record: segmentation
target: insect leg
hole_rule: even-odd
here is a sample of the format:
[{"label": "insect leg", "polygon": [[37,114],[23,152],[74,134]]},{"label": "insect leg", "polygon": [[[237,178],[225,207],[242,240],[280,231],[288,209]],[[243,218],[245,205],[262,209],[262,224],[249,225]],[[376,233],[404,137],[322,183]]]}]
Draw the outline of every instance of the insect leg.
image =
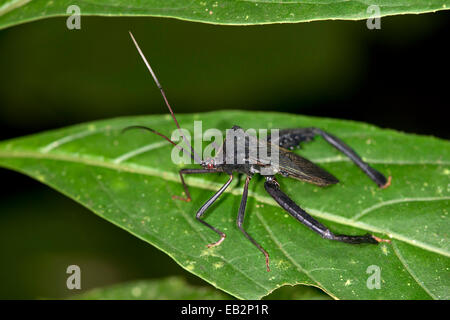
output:
[{"label": "insect leg", "polygon": [[192,199],[188,189],[188,187],[185,182],[183,176],[183,174],[190,174],[213,173],[217,172],[216,170],[212,169],[181,169],[179,172],[180,179],[182,183],[186,196],[186,198],[179,196],[174,195],[173,194],[172,199],[176,199],[188,202],[190,202]]},{"label": "insect leg", "polygon": [[293,149],[302,142],[311,141],[315,135],[321,135],[327,142],[350,158],[353,162],[381,188],[385,188],[389,186],[391,181],[391,177],[388,179],[382,174],[364,162],[358,154],[341,140],[334,136],[318,128],[311,127],[313,128],[307,128],[285,129],[279,130],[279,136],[277,141],[271,141],[273,143],[277,143],[282,147],[288,149]]},{"label": "insect leg", "polygon": [[387,179],[383,174],[371,167],[365,162],[364,162],[356,152],[342,141],[336,137],[320,129],[316,128],[311,128],[314,132],[322,136],[327,142],[350,158],[358,167],[381,188],[386,188],[390,185],[391,181],[391,176]]},{"label": "insect leg", "polygon": [[230,184],[233,180],[233,176],[231,174],[230,177],[228,181],[217,191],[215,195],[206,202],[199,210],[196,215],[197,220],[199,221],[206,226],[217,233],[221,238],[217,242],[210,244],[207,245],[208,248],[216,246],[221,244],[224,240],[226,236],[223,232],[212,226],[200,218],[204,215],[204,214],[207,209],[214,203]]},{"label": "insect leg", "polygon": [[301,208],[283,192],[281,191],[277,182],[273,177],[266,177],[265,188],[268,193],[274,198],[277,203],[293,217],[306,226],[326,239],[334,240],[352,244],[368,243],[377,244],[380,242],[391,242],[388,240],[381,239],[370,234],[367,234],[363,236],[339,235],[334,234],[324,225],[317,221]]},{"label": "insect leg", "polygon": [[270,271],[269,264],[269,257],[268,253],[264,250],[260,244],[258,243],[244,230],[243,225],[245,210],[247,201],[248,193],[248,188],[249,182],[251,178],[250,176],[247,176],[244,187],[244,190],[243,195],[239,209],[237,220],[237,225],[244,235],[264,254],[266,261],[267,272],[268,271]]}]

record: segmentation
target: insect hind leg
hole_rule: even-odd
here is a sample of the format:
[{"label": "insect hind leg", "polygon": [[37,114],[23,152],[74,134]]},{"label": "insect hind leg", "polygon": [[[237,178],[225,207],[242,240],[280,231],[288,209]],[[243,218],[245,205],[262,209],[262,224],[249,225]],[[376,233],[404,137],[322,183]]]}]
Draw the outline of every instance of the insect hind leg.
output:
[{"label": "insect hind leg", "polygon": [[313,132],[317,134],[322,136],[328,143],[351,159],[363,172],[381,188],[387,188],[391,183],[391,176],[387,180],[384,175],[372,167],[364,161],[362,159],[356,152],[341,140],[333,135],[322,130],[318,128],[310,128]]},{"label": "insect hind leg", "polygon": [[377,244],[380,242],[390,242],[389,240],[385,240],[369,234],[360,236],[346,235],[336,235],[330,231],[327,227],[316,220],[301,208],[280,189],[278,184],[273,177],[267,177],[264,185],[266,190],[282,208],[297,220],[315,232],[322,236],[322,238],[353,244],[369,243],[373,244]]},{"label": "insect hind leg", "polygon": [[270,142],[275,144],[278,142],[279,146],[283,148],[292,150],[295,148],[300,148],[300,144],[303,142],[307,142],[312,141],[316,134],[312,128],[298,128],[294,129],[279,129],[279,135],[277,140],[270,138]]},{"label": "insect hind leg", "polygon": [[391,177],[387,178],[381,173],[362,160],[362,158],[350,147],[341,140],[333,135],[318,128],[311,127],[309,128],[285,129],[279,130],[279,136],[277,140],[271,140],[270,143],[277,143],[278,141],[279,146],[288,149],[294,149],[295,147],[299,147],[302,142],[309,142],[317,135],[322,136],[328,143],[351,159],[363,172],[381,188],[387,188],[391,182]]}]

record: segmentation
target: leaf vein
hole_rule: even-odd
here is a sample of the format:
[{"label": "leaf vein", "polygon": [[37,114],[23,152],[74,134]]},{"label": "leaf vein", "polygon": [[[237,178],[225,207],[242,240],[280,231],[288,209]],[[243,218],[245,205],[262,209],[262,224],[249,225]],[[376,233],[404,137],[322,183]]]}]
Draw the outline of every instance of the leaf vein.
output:
[{"label": "leaf vein", "polygon": [[411,276],[417,283],[428,295],[435,300],[439,299],[432,293],[430,291],[425,285],[415,274],[410,268],[408,264],[400,252],[398,248],[395,243],[393,241],[392,245],[394,253],[395,253],[399,260],[407,271]]},{"label": "leaf vein", "polygon": [[[36,152],[0,152],[0,157],[11,158],[32,158],[62,161],[107,168],[114,170],[159,177],[169,181],[179,182],[179,176],[171,172],[162,171],[148,167],[132,164],[127,165],[104,161],[104,159],[100,160],[87,157],[78,157],[73,155],[61,154],[47,154]],[[384,233],[388,230],[382,230],[376,226],[342,217],[329,213],[314,209],[304,208],[310,211],[313,215],[335,222],[373,232]],[[442,248],[418,241],[413,241],[402,235],[397,233],[390,232],[389,236],[410,244],[414,246],[420,247],[428,251],[435,252],[450,257],[450,253]],[[190,183],[190,185],[204,189],[216,190],[212,188],[213,184],[208,181],[199,179],[190,181],[192,182],[196,181],[196,183]],[[259,195],[250,191],[249,195],[262,202],[271,205],[276,205],[273,200],[266,196]],[[224,191],[237,195],[236,190]]]},{"label": "leaf vein", "polygon": [[435,201],[446,200],[450,200],[450,196],[445,196],[443,197],[426,197],[408,198],[404,198],[394,199],[386,201],[383,201],[376,204],[363,210],[358,214],[351,218],[350,219],[351,221],[355,221],[359,220],[371,212],[382,207],[400,203],[415,202]]},{"label": "leaf vein", "polygon": [[285,256],[298,271],[304,274],[319,287],[332,297],[336,299],[336,297],[330,293],[330,291],[326,289],[326,287],[311,275],[309,271],[305,269],[293,258],[291,256],[284,248],[279,241],[275,235],[272,231],[267,223],[258,212],[255,212],[256,216],[263,226],[273,241]]},{"label": "leaf vein", "polygon": [[[263,285],[254,279],[250,277],[241,270],[237,268],[229,261],[224,257],[221,255],[212,255],[215,257],[220,259],[226,263],[233,269],[241,274],[255,284],[266,291],[270,291],[270,288],[268,288]],[[196,227],[194,226],[193,222],[185,213],[180,206],[180,204],[176,201],[175,200],[175,204],[177,208],[177,209],[188,223],[193,230],[195,234],[198,234],[200,238],[201,238],[206,242],[207,242],[207,238],[203,235],[202,231],[198,231]],[[221,288],[222,290],[227,291],[226,289]],[[166,184],[166,189],[169,191]],[[214,284],[215,287],[218,284]],[[208,281],[207,279],[204,280]]]},{"label": "leaf vein", "polygon": [[167,145],[169,144],[165,141],[161,141],[163,142],[158,142],[147,145],[130,151],[114,159],[113,162],[117,164],[139,155],[148,151],[157,149]]}]

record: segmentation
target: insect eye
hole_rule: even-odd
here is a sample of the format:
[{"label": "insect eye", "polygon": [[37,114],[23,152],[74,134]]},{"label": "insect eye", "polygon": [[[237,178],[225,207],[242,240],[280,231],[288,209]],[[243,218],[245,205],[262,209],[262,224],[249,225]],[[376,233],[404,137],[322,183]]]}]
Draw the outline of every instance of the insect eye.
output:
[{"label": "insect eye", "polygon": [[210,163],[206,166],[210,169],[214,168],[214,165],[211,163]]}]

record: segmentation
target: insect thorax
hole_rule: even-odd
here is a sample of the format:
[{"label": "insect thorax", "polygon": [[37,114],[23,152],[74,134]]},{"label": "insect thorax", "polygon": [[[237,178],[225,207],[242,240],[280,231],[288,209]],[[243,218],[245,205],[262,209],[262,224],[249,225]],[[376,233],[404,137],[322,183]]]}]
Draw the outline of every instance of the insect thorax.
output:
[{"label": "insect thorax", "polygon": [[279,153],[278,147],[267,142],[267,139],[263,140],[258,138],[243,131],[240,127],[234,126],[231,130],[227,130],[227,135],[213,160],[214,167],[228,173],[235,172],[243,173],[249,175],[257,173],[264,175],[274,175],[278,173]]}]

